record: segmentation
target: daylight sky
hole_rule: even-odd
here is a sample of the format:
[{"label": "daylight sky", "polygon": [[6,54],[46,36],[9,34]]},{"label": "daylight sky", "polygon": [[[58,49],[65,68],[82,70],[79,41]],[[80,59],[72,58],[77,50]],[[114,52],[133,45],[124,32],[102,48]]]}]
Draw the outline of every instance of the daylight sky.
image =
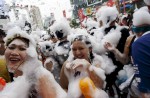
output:
[{"label": "daylight sky", "polygon": [[4,0],[11,5],[13,1],[14,2],[17,4],[25,6],[23,5],[30,5],[28,6],[33,5],[35,5],[39,7],[41,11],[42,17],[49,16],[51,12],[53,12],[55,16],[56,19],[60,19],[64,16],[63,15],[62,11],[65,10],[66,10],[66,14],[67,18],[71,17],[71,12],[68,11],[71,9],[70,0]]}]

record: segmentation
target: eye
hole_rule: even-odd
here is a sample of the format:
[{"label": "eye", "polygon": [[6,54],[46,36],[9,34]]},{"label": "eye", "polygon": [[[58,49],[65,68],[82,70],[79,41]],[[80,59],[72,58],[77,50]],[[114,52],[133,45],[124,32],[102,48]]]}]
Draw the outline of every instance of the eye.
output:
[{"label": "eye", "polygon": [[72,51],[76,51],[77,49],[72,48]]},{"label": "eye", "polygon": [[11,50],[15,49],[15,47],[13,46],[9,46],[7,47]]},{"label": "eye", "polygon": [[24,47],[19,48],[20,51],[25,51],[27,49]]},{"label": "eye", "polygon": [[83,50],[85,48],[80,47],[79,50]]}]

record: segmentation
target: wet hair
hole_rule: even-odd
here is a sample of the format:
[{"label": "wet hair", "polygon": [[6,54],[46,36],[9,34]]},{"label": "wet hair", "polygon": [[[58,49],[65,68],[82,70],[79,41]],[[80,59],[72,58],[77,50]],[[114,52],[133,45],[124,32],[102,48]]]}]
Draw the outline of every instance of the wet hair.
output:
[{"label": "wet hair", "polygon": [[29,39],[21,37],[16,37],[12,39],[8,41],[7,40],[6,46],[8,46],[13,40],[18,39],[19,39],[24,42],[27,46],[28,48],[29,46]]}]

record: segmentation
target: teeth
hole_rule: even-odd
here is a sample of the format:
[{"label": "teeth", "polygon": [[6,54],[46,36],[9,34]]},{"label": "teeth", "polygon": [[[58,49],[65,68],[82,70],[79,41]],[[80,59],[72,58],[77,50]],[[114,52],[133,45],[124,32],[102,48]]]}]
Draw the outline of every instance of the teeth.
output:
[{"label": "teeth", "polygon": [[19,60],[17,59],[11,59],[9,60],[15,61]]}]

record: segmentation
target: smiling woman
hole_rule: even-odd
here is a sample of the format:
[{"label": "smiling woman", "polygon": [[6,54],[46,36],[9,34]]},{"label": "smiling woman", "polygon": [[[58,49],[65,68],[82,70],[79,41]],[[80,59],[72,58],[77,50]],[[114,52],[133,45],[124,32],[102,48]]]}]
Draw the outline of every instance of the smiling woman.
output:
[{"label": "smiling woman", "polygon": [[15,76],[18,76],[16,72],[14,71],[18,71],[17,70],[22,63],[26,60],[26,55],[27,57],[26,51],[29,45],[29,40],[24,38],[18,37],[19,38],[15,38],[13,41],[9,42],[5,52],[5,56],[7,64],[9,71],[10,72],[14,72]]},{"label": "smiling woman", "polygon": [[[0,93],[0,98],[20,98],[21,95],[21,98],[49,98],[50,95],[51,97],[52,98],[66,98],[66,93],[61,89],[59,85],[55,80],[53,76],[49,71],[44,68],[43,67],[42,62],[39,61],[37,55],[36,49],[35,47],[36,45],[34,39],[29,34],[24,31],[22,31],[19,27],[15,27],[9,30],[8,31],[7,35],[4,39],[6,47],[5,56],[6,62],[9,72],[10,72],[14,75],[13,78],[15,80],[5,86],[3,90]],[[56,89],[60,91],[61,94],[57,94],[56,96]],[[61,97],[55,97],[58,96],[61,95]],[[20,89],[21,86],[21,91]]]},{"label": "smiling woman", "polygon": [[[64,64],[61,70],[60,79],[60,85],[61,85],[63,89],[68,90],[69,95],[70,94],[74,94],[79,91],[81,93],[77,93],[76,95],[69,96],[70,98],[74,96],[78,96],[79,98],[83,95],[80,91],[79,84],[79,80],[86,77],[89,77],[93,82],[96,87],[97,88],[101,89],[103,88],[103,84],[105,79],[105,73],[103,69],[101,69],[102,63],[98,61],[97,61],[96,57],[97,59],[96,53],[95,55],[92,51],[92,45],[88,36],[82,35],[77,35],[73,40],[71,43],[72,43],[72,47],[71,49],[73,56],[74,57],[69,57],[69,58]],[[108,95],[104,93],[102,94],[106,95],[106,96],[102,98],[107,98],[107,96]],[[72,90],[72,89],[74,85],[76,89],[74,90]],[[97,73],[95,72],[99,72],[99,74]],[[95,98],[94,96],[93,98]]]}]

